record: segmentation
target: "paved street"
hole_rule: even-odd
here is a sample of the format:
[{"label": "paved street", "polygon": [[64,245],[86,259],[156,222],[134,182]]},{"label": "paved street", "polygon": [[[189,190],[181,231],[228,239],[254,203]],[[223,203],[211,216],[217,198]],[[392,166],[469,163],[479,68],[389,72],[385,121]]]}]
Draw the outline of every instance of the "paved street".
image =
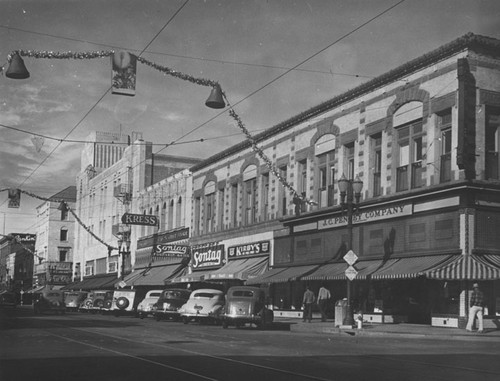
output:
[{"label": "paved street", "polygon": [[387,336],[337,335],[333,333],[299,332],[290,329],[290,324],[282,322],[265,331],[249,328],[224,330],[221,326],[178,323],[135,318],[127,316],[120,317],[75,313],[35,316],[27,306],[14,309],[0,309],[1,320],[0,379],[5,380],[145,380],[315,380],[497,380],[500,376],[498,357],[500,350],[500,340],[466,341],[445,340],[442,336],[435,340]]}]

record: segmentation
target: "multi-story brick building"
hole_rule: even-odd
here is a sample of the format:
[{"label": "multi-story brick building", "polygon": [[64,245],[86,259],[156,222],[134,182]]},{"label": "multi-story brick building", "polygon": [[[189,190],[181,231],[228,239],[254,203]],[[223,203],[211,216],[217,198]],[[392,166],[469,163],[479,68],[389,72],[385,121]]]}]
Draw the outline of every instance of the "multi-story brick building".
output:
[{"label": "multi-story brick building", "polygon": [[36,209],[37,213],[36,228],[36,240],[34,262],[33,284],[37,287],[49,286],[53,288],[60,288],[72,282],[73,255],[74,235],[75,219],[66,206],[70,208],[74,208],[76,197],[76,186],[70,186],[41,203]]},{"label": "multi-story brick building", "polygon": [[[500,244],[497,226],[500,222],[500,40],[468,34],[421,57],[417,58],[370,81],[268,129],[253,139],[230,148],[193,167],[192,263],[202,264],[186,281],[235,278],[269,288],[269,295],[277,313],[300,315],[303,291],[308,282],[316,292],[322,282],[329,286],[335,300],[345,298],[349,289],[352,308],[364,312],[366,320],[386,322],[398,319],[442,325],[459,326],[467,314],[468,295],[473,282],[479,281],[486,295],[489,315],[500,311]],[[337,185],[343,175],[352,183],[358,176],[363,184],[359,203],[353,212],[353,224],[348,223]],[[264,256],[271,268],[263,274],[259,260],[244,261],[257,253],[244,250],[262,242],[268,249]],[[343,257],[350,248],[357,256],[353,281],[348,284],[345,272],[347,265]],[[226,253],[242,252],[238,266]],[[206,267],[194,257],[208,260]],[[257,271],[244,273],[254,265]],[[233,269],[224,273],[222,266]]]},{"label": "multi-story brick building", "polygon": [[[130,272],[134,263],[138,237],[144,233],[141,226],[121,223],[124,213],[134,214],[139,212],[138,201],[139,193],[148,187],[195,164],[198,160],[184,157],[154,154],[152,143],[143,141],[140,135],[135,132],[134,136],[138,140],[132,141],[130,137],[124,138],[118,133],[115,140],[108,133],[104,142],[90,142],[82,154],[82,169],[77,178],[77,194],[75,211],[80,220],[76,227],[75,238],[74,270],[76,283],[69,288],[85,290],[103,288],[112,288]],[[120,251],[117,250],[119,240],[124,243],[128,242],[130,246]],[[119,150],[114,146],[126,147]]]}]

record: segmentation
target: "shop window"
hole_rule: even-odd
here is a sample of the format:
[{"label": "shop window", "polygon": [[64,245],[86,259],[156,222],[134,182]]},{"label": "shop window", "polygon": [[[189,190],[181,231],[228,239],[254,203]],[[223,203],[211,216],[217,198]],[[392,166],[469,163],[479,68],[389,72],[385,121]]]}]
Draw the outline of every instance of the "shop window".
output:
[{"label": "shop window", "polygon": [[486,112],[486,154],[485,171],[486,179],[500,179],[500,153],[499,155],[500,147],[500,108],[495,108],[487,107]]}]

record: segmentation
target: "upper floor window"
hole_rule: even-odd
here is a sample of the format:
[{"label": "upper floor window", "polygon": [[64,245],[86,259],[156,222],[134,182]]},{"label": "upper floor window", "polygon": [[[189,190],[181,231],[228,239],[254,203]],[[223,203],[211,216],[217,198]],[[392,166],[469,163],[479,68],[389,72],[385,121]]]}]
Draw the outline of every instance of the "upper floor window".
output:
[{"label": "upper floor window", "polygon": [[251,224],[256,222],[257,218],[257,180],[256,182],[257,169],[255,165],[250,165],[246,167],[243,173],[244,197],[245,221],[246,224]]},{"label": "upper floor window", "polygon": [[317,200],[319,207],[334,206],[335,178],[335,162],[336,156],[335,152],[336,138],[333,134],[325,134],[315,143],[316,166],[316,170],[314,182],[317,195]]},{"label": "upper floor window", "polygon": [[[287,193],[284,185],[280,183],[279,189],[279,195],[280,215],[283,216],[287,215]],[[283,180],[287,180],[287,167],[288,166],[284,165],[279,167],[279,171],[280,175]]]},{"label": "upper floor window", "polygon": [[224,218],[225,212],[224,214],[225,204],[225,197],[226,191],[225,193],[225,188],[220,188],[218,191],[218,211],[217,213],[218,217],[217,224],[219,229],[223,229],[224,227]]},{"label": "upper floor window", "polygon": [[68,241],[68,229],[66,228],[61,228],[60,231],[60,241],[64,241],[64,242]]},{"label": "upper floor window", "polygon": [[452,130],[451,109],[449,109],[444,112],[438,115],[438,122],[440,137],[440,182],[446,182],[451,180],[451,164],[452,142]]},{"label": "upper floor window", "polygon": [[204,194],[205,194],[204,201],[204,230],[206,234],[214,230],[216,212],[215,207],[215,181],[211,181],[205,185]]},{"label": "upper floor window", "polygon": [[371,162],[370,169],[372,180],[372,191],[374,197],[380,196],[382,193],[381,177],[382,175],[382,133],[378,133],[370,137],[370,146],[371,144],[370,154]]},{"label": "upper floor window", "polygon": [[66,262],[67,260],[67,252],[68,254],[67,250],[59,250],[59,261],[62,262]]},{"label": "upper floor window", "polygon": [[182,220],[182,209],[183,205],[182,201],[182,197],[179,197],[177,201],[177,206],[175,214],[176,214],[175,222],[177,227],[181,226],[185,225],[184,224]]},{"label": "upper floor window", "polygon": [[500,108],[486,107],[486,154],[485,171],[486,179],[500,179]]},{"label": "upper floor window", "polygon": [[66,221],[68,218],[68,209],[66,208],[62,208],[61,212],[61,216],[60,217],[61,221]]},{"label": "upper floor window", "polygon": [[422,119],[423,111],[422,102],[413,101],[407,103],[399,108],[393,116],[393,124],[395,129],[396,147],[396,191],[402,191],[410,189],[422,187],[424,185],[422,161],[424,156],[423,145],[423,139],[424,135]]},{"label": "upper floor window", "polygon": [[231,185],[231,211],[232,227],[236,227],[238,223],[238,183],[234,183],[232,184]]},{"label": "upper floor window", "polygon": [[269,181],[270,179],[269,172],[262,174],[261,178],[262,182],[262,191],[261,193],[262,197],[261,206],[262,204],[262,209],[261,214],[263,219],[266,220],[268,219],[269,211]]},{"label": "upper floor window", "polygon": [[345,160],[344,167],[344,174],[346,174],[347,178],[348,179],[353,180],[355,176],[354,177],[355,166],[354,168],[355,158],[355,144],[356,143],[353,142],[346,144],[344,146],[344,156]]}]

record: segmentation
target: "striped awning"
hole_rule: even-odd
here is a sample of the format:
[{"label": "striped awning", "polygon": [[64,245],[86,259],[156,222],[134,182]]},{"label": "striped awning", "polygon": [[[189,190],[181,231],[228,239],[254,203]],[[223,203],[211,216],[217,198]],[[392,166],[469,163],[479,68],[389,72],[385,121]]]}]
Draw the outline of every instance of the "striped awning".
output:
[{"label": "striped awning", "polygon": [[436,268],[436,267],[448,262],[450,259],[456,256],[444,255],[432,255],[430,256],[420,256],[400,258],[395,260],[389,260],[381,267],[371,274],[371,279],[409,279],[418,277],[424,275],[425,271]]},{"label": "striped awning", "polygon": [[296,280],[302,277],[317,268],[317,265],[307,265],[305,266],[297,266],[281,268],[276,268],[272,269],[261,275],[254,278],[250,279],[245,283],[248,285],[252,284],[275,283],[283,283]]},{"label": "striped awning", "polygon": [[425,272],[425,276],[432,279],[449,280],[489,280],[500,279],[500,266],[494,263],[492,260],[482,256],[474,255],[460,255],[435,268]]}]

